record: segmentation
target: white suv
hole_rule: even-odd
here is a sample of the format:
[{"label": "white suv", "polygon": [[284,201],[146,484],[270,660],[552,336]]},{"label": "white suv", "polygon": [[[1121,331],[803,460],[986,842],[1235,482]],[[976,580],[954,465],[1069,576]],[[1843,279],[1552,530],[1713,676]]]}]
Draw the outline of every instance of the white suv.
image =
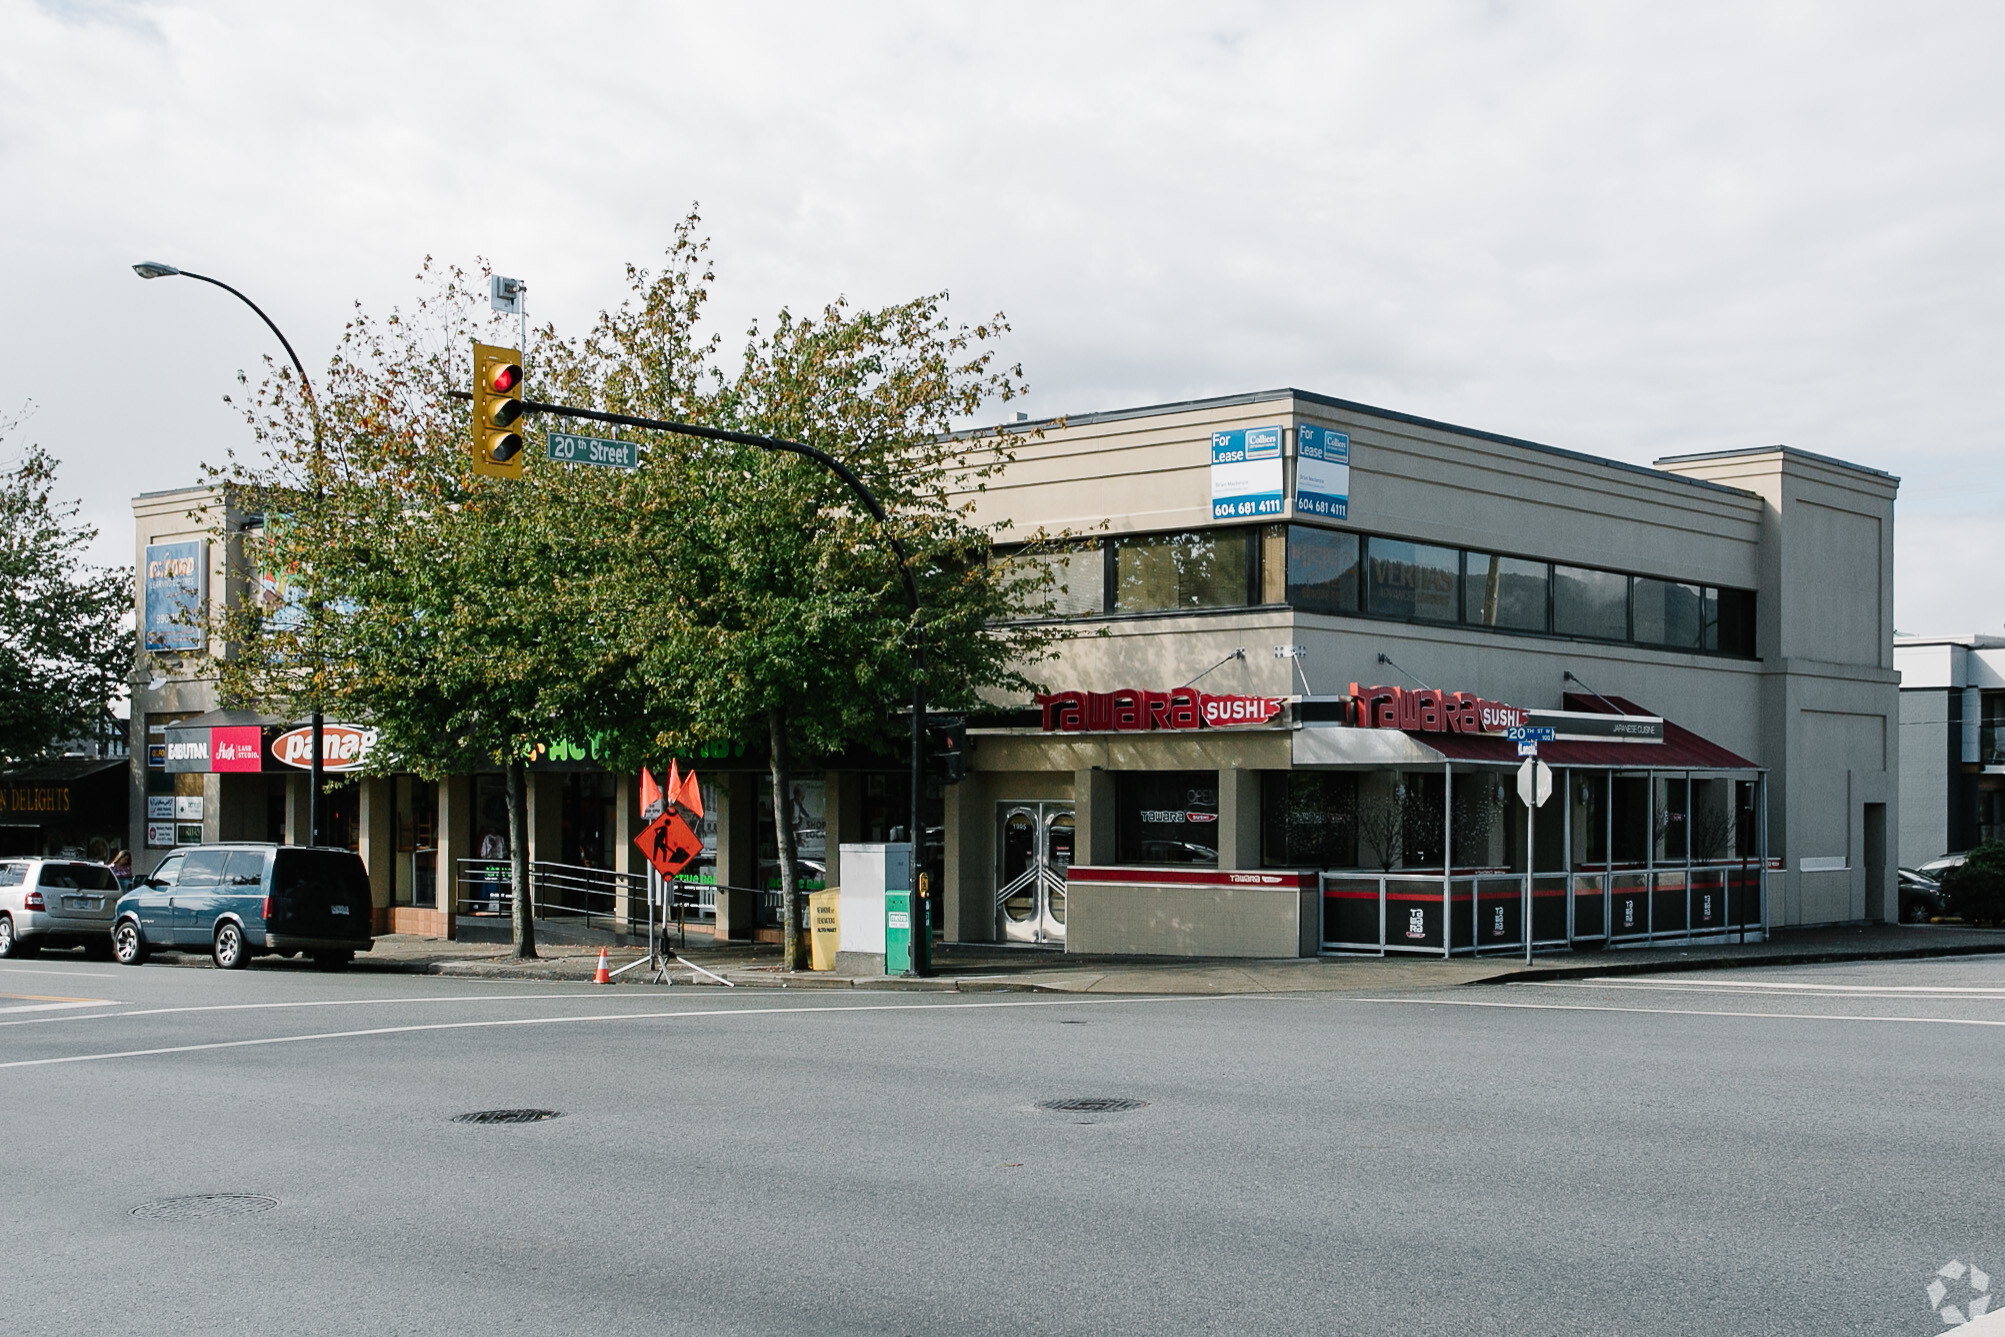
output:
[{"label": "white suv", "polygon": [[0,860],[0,958],[32,956],[43,947],[84,947],[90,955],[110,958],[110,931],[120,891],[115,875],[103,865],[67,859],[29,858]]}]

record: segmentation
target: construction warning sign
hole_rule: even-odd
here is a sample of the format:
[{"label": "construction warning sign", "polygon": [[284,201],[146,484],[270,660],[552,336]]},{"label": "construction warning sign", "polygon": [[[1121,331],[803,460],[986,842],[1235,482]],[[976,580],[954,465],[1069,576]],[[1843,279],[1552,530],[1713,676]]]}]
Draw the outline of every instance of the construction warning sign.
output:
[{"label": "construction warning sign", "polygon": [[673,878],[702,852],[702,845],[700,840],[675,811],[664,813],[649,824],[634,842],[651,865],[665,878]]}]

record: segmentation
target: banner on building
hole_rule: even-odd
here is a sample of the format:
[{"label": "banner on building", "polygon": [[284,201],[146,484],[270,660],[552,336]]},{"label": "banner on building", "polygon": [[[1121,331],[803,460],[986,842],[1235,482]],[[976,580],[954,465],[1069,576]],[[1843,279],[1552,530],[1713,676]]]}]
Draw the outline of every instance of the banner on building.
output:
[{"label": "banner on building", "polygon": [[1211,473],[1212,517],[1216,519],[1282,515],[1284,508],[1282,445],[1283,428],[1274,426],[1215,432],[1211,434]]},{"label": "banner on building", "polygon": [[1347,434],[1332,429],[1306,424],[1299,427],[1294,499],[1296,515],[1342,520],[1347,519],[1350,487],[1350,440]]},{"label": "banner on building", "polygon": [[143,572],[144,646],[147,651],[198,651],[206,645],[206,631],[203,620],[207,565],[205,540],[188,540],[147,546]]}]

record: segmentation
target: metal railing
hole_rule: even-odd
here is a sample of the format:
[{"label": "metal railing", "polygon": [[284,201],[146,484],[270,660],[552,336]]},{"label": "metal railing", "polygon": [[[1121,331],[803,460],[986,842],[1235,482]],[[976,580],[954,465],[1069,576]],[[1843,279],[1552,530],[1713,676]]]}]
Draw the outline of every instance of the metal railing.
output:
[{"label": "metal railing", "polygon": [[[653,875],[537,861],[529,864],[532,913],[538,919],[567,921],[585,927],[609,927],[632,931],[649,921],[649,907],[657,909],[657,922],[715,918],[718,884],[659,879]],[[513,912],[512,871],[507,860],[467,858],[455,861],[455,911],[459,915],[509,917]],[[783,920],[783,899],[780,891],[726,886],[725,890],[750,892],[755,899],[757,923],[762,927],[778,927]]]},{"label": "metal railing", "polygon": [[[1535,874],[1532,879],[1531,927],[1534,947],[1564,948],[1578,942],[1624,946],[1766,935],[1766,870],[1756,862],[1664,869],[1604,870]],[[1487,872],[1449,877],[1411,873],[1323,872],[1321,948],[1328,953],[1413,953],[1443,956],[1524,950],[1524,875]]]}]

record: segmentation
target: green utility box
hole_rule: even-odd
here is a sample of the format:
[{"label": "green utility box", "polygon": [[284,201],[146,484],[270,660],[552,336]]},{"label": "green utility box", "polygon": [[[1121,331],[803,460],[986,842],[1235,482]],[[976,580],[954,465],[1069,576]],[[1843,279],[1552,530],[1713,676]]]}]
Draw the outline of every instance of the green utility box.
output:
[{"label": "green utility box", "polygon": [[909,975],[913,973],[915,932],[923,932],[923,923],[915,923],[914,906],[918,899],[912,891],[887,889],[885,893],[885,972],[886,976]]}]

